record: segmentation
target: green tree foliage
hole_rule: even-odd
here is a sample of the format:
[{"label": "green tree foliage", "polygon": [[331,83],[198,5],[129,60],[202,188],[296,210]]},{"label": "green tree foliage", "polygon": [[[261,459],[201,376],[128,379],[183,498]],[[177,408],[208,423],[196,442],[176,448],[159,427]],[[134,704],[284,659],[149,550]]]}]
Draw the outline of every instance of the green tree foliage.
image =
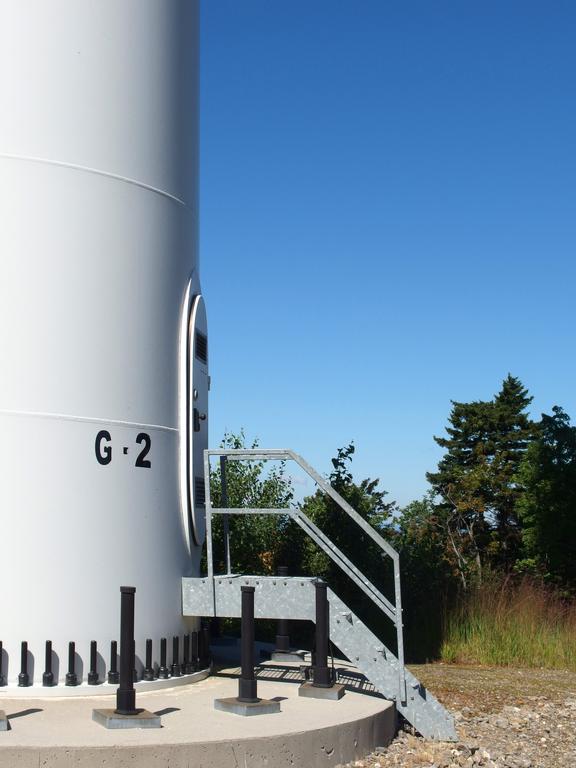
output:
[{"label": "green tree foliage", "polygon": [[520,491],[514,479],[531,438],[534,434],[534,426],[526,413],[531,397],[518,379],[508,374],[500,391],[492,400],[467,403],[453,401],[446,437],[434,437],[435,441],[446,451],[438,466],[438,471],[426,474],[434,492],[440,499],[436,512],[437,525],[444,531],[445,545],[463,586],[467,588],[472,578],[481,578],[485,565],[509,567],[518,556],[521,540],[517,509]]},{"label": "green tree foliage", "polygon": [[457,584],[454,575],[455,571],[452,553],[446,546],[446,533],[443,520],[434,501],[434,491],[430,491],[420,500],[415,500],[403,508],[395,523],[392,544],[400,553],[406,654],[414,662],[421,662],[438,657],[442,643],[445,614],[453,599]]},{"label": "green tree foliage", "polygon": [[[287,516],[265,515],[233,515],[229,518],[232,569],[234,573],[255,574],[271,574],[283,558],[283,552],[293,532],[293,525]],[[228,507],[277,508],[288,508],[293,497],[292,482],[286,474],[284,461],[268,469],[263,461],[228,461],[226,471]],[[225,572],[223,522],[221,515],[213,518],[213,535],[215,566],[216,572]],[[210,491],[213,505],[221,504],[222,496],[221,471],[219,465],[211,469]],[[219,447],[237,449],[246,448],[246,440],[243,430],[238,434],[226,433]],[[256,448],[259,444],[255,439],[250,447]]]},{"label": "green tree foliage", "polygon": [[[339,506],[335,501],[319,489],[316,493],[305,498],[301,505],[302,511],[355,563],[365,566],[369,553],[373,553],[380,561],[380,549]],[[346,447],[338,449],[337,454],[332,460],[333,470],[327,480],[332,486],[364,519],[381,532],[388,519],[396,508],[395,502],[385,502],[386,491],[378,489],[379,480],[364,479],[359,483],[354,483],[350,467],[355,448],[352,442]],[[309,549],[306,558],[307,570],[319,576],[331,577],[339,579],[340,570],[323,551]]]},{"label": "green tree foliage", "polygon": [[518,567],[533,566],[548,579],[567,585],[576,585],[576,427],[570,425],[570,418],[561,407],[555,406],[551,415],[542,414],[538,438],[530,445],[517,474],[521,495],[518,505],[518,510],[523,529],[524,559]]},{"label": "green tree foliage", "polygon": [[[431,489],[424,497],[399,510],[372,478],[355,482],[351,470],[354,444],[338,449],[328,481],[362,518],[384,535],[400,553],[407,658],[414,662],[445,656],[457,630],[465,658],[480,658],[469,638],[481,647],[490,633],[480,631],[478,595],[486,597],[487,615],[491,615],[491,585],[499,584],[513,605],[532,590],[549,590],[566,620],[565,638],[570,634],[570,601],[565,598],[576,593],[576,428],[562,409],[556,406],[535,425],[526,412],[532,398],[519,380],[509,375],[491,401],[453,402],[445,435],[434,439],[445,450],[436,472],[428,473]],[[270,575],[280,565],[288,565],[290,573],[323,577],[364,622],[394,649],[394,626],[375,609],[371,601],[288,516],[234,516],[230,518],[233,572]],[[375,543],[320,489],[300,502],[301,509],[363,573],[394,603],[392,565]],[[285,508],[294,503],[292,485],[284,464],[230,461],[227,470],[229,506]],[[214,538],[217,568],[224,571],[222,519],[216,517]],[[215,466],[211,478],[211,497],[216,505],[221,499],[220,467]],[[225,434],[222,447],[245,448],[245,435]],[[512,658],[507,649],[501,658]],[[553,585],[542,585],[542,577]],[[306,627],[297,629],[305,637]]]}]

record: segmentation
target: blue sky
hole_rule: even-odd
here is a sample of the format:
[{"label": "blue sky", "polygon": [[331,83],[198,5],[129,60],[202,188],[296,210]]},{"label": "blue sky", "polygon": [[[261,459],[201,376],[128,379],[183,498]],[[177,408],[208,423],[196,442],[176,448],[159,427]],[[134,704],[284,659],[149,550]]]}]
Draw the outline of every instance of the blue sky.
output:
[{"label": "blue sky", "polygon": [[425,471],[434,469],[441,454],[432,437],[443,433],[451,400],[490,399],[508,372],[519,377],[534,396],[534,416],[560,403],[576,421],[576,357],[574,350],[576,275],[576,6],[575,2],[398,0],[203,0],[201,18],[201,275],[209,313],[212,386],[211,443],[217,446],[225,429],[257,436],[264,447],[293,447],[325,473],[337,448],[354,439],[357,449],[352,469],[357,479],[374,476],[403,505],[426,490]]}]

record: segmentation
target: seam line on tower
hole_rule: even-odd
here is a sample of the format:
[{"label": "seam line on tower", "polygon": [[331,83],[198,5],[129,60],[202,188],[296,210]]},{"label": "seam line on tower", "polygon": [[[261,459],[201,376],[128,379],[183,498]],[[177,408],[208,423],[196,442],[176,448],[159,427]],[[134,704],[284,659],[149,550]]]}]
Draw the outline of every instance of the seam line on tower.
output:
[{"label": "seam line on tower", "polygon": [[168,192],[161,189],[137,180],[107,171],[63,161],[52,160],[45,158],[26,156],[4,153],[0,153],[0,159],[24,161],[53,165],[103,176],[137,186],[170,199],[183,207],[187,207],[185,201],[178,197]]},{"label": "seam line on tower", "polygon": [[0,409],[0,414],[32,417],[47,418],[88,423],[94,423],[129,427],[161,430],[171,432],[178,432],[179,428],[162,425],[127,421],[123,420],[86,416],[81,416],[48,412],[37,412],[6,409]]}]

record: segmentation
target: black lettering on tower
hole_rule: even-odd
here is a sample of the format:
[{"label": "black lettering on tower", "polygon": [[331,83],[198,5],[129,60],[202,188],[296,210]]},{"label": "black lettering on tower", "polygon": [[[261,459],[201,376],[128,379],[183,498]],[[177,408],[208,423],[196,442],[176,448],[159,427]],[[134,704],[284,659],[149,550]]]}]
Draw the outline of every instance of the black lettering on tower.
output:
[{"label": "black lettering on tower", "polygon": [[146,458],[150,450],[151,446],[151,438],[147,433],[143,433],[139,433],[136,439],[137,444],[144,446],[142,450],[138,456],[136,460],[135,466],[142,468],[151,468],[151,461]]},{"label": "black lettering on tower", "polygon": [[101,465],[108,465],[112,459],[112,449],[111,445],[102,445],[105,440],[108,444],[111,440],[111,434],[106,430],[102,430],[97,433],[95,444],[95,452],[97,460]]}]

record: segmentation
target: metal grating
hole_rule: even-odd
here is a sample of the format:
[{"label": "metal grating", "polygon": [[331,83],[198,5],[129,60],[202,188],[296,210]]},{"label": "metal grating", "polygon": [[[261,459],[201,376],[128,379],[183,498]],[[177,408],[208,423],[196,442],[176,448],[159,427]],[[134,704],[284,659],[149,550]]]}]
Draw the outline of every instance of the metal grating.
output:
[{"label": "metal grating", "polygon": [[207,336],[199,331],[197,330],[195,334],[195,355],[197,359],[206,364],[207,364],[208,360],[207,343]]},{"label": "metal grating", "polygon": [[204,477],[195,477],[194,486],[194,499],[195,505],[200,506],[205,506],[206,498]]}]

